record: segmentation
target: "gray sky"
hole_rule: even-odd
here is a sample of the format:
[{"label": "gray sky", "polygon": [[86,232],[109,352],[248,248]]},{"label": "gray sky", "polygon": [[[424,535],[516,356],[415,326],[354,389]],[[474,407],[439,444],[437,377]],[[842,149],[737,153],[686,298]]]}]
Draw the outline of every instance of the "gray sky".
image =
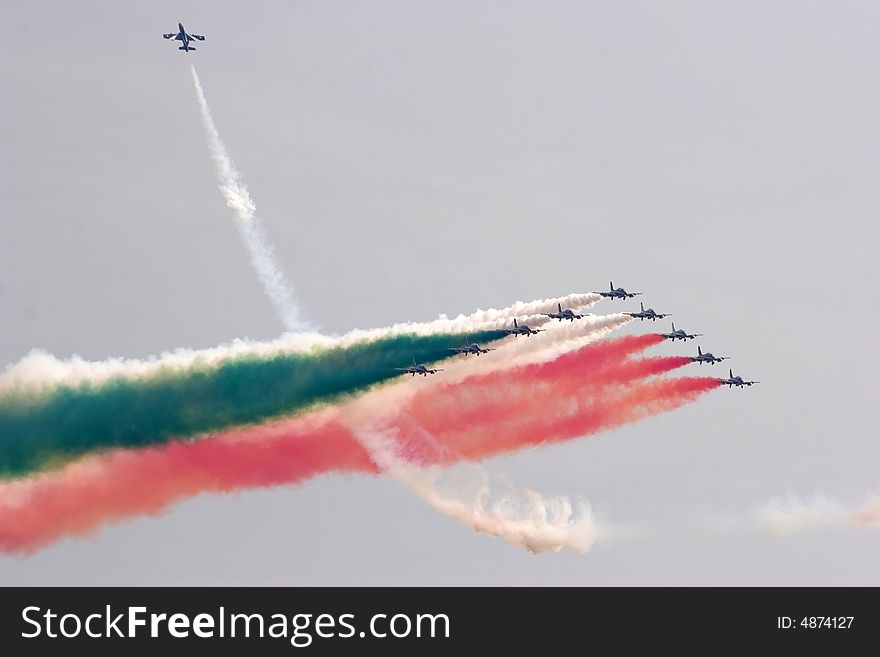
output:
[{"label": "gray sky", "polygon": [[[531,555],[441,517],[387,479],[324,477],[299,487],[192,499],[159,518],[135,519],[84,540],[66,540],[29,558],[0,557],[0,583],[17,584],[880,584],[880,531],[835,530],[773,540],[750,529],[720,531],[717,526],[780,494],[825,492],[853,504],[880,488],[875,420],[877,343],[867,338],[879,320],[877,244],[880,203],[880,92],[876,72],[880,6],[873,2],[463,2],[378,1],[77,3],[6,0],[0,9],[6,33],[0,43],[0,194],[0,363],[15,362],[33,347],[91,358],[143,356],[176,347],[208,347],[235,337],[272,338],[283,330],[248,261],[215,183],[188,71],[195,62],[221,133],[245,178],[276,252],[310,319],[332,333],[605,287],[609,280],[647,292],[644,300],[688,330],[706,333],[701,346],[733,357],[734,370],[764,383],[745,391],[722,389],[679,411],[589,439],[491,460],[488,467],[538,491],[586,497],[601,520],[639,525],[638,537],[594,546],[592,552]],[[208,39],[189,55],[160,38],[180,21]],[[689,352],[678,343],[654,353]]]}]

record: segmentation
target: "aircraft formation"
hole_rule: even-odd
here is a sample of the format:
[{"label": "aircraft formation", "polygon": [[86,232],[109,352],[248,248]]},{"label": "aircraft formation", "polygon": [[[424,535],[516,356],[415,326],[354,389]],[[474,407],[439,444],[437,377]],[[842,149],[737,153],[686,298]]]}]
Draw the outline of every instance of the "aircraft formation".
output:
[{"label": "aircraft formation", "polygon": [[[566,319],[571,322],[589,316],[577,312],[573,309],[563,309],[561,304],[557,304],[557,312],[541,313],[546,317],[561,322]],[[640,311],[622,313],[635,319],[656,321],[671,316],[671,313],[658,313],[651,308],[645,309],[644,304],[640,302]],[[594,293],[611,300],[632,298],[643,293],[640,292],[628,292],[622,287],[615,288],[613,282],[609,282],[609,291],[598,291]],[[527,337],[544,331],[546,329],[535,329],[514,319],[512,327],[502,328],[501,330],[516,337],[523,335]],[[730,356],[716,356],[709,352],[704,352],[698,344],[697,355],[687,356],[692,362],[701,364],[706,363],[711,365],[727,360]],[[450,351],[467,356],[473,354],[478,356],[493,351],[478,344],[465,342],[461,347],[450,347]],[[676,329],[673,321],[671,331],[659,334],[660,336],[673,342],[677,340],[686,341],[704,335],[700,333],[689,333],[683,329]],[[444,370],[428,368],[426,364],[417,364],[414,359],[411,366],[396,369],[411,376],[434,374]],[[718,382],[729,387],[749,387],[761,382],[743,380],[741,376],[734,376],[731,368],[728,378],[717,378]]]}]

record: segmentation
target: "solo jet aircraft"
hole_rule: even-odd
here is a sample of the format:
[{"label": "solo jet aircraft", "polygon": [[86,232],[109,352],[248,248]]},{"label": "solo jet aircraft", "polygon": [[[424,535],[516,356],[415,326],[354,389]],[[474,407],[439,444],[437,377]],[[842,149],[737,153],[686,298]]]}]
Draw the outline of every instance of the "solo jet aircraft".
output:
[{"label": "solo jet aircraft", "polygon": [[690,334],[686,333],[683,329],[675,329],[674,323],[672,323],[672,331],[668,333],[662,333],[660,334],[663,338],[672,340],[673,342],[678,339],[685,341],[689,339],[693,339],[698,336],[702,336],[704,334]]},{"label": "solo jet aircraft", "polygon": [[533,329],[526,325],[519,325],[516,319],[513,319],[514,328],[502,328],[501,330],[506,332],[509,335],[513,335],[517,336],[521,335],[525,335],[529,337],[533,334],[536,334],[543,331],[543,329]]},{"label": "solo jet aircraft", "polygon": [[641,310],[642,311],[634,313],[623,313],[631,317],[640,319],[641,320],[649,319],[653,321],[664,318],[672,314],[667,314],[657,313],[651,308],[646,310],[643,303],[640,304]]},{"label": "solo jet aircraft", "polygon": [[739,376],[734,376],[731,369],[729,372],[729,378],[721,378],[717,380],[723,385],[727,385],[732,388],[734,386],[741,387],[746,386],[750,386],[761,382],[757,381],[745,381]]},{"label": "solo jet aircraft", "polygon": [[201,35],[192,34],[188,34],[180,22],[178,26],[179,30],[177,33],[167,33],[162,35],[166,39],[171,39],[180,41],[182,44],[179,49],[187,52],[196,50],[196,48],[188,45],[195,40],[204,41],[205,37]]},{"label": "solo jet aircraft", "polygon": [[434,374],[444,370],[440,369],[435,369],[429,368],[424,364],[416,364],[415,359],[413,359],[412,365],[404,368],[394,368],[398,371],[410,374],[414,377],[416,375],[422,375],[426,377],[429,374]]},{"label": "solo jet aircraft", "polygon": [[477,343],[470,343],[460,347],[452,347],[448,349],[458,354],[465,354],[467,355],[472,354],[479,355],[487,353],[495,349],[483,348]]},{"label": "solo jet aircraft", "polygon": [[615,289],[612,282],[610,282],[610,287],[609,291],[599,291],[594,293],[606,298],[616,299],[618,298],[622,299],[631,298],[637,295],[641,295],[641,292],[631,293],[627,292],[624,288],[620,287]]},{"label": "solo jet aircraft", "polygon": [[573,322],[576,319],[582,319],[585,315],[576,313],[571,309],[567,309],[563,310],[560,303],[557,304],[558,309],[558,313],[542,313],[546,316],[561,321],[566,319]]},{"label": "solo jet aircraft", "polygon": [[698,346],[698,355],[689,357],[692,362],[715,364],[731,357],[716,357],[710,352],[702,353],[700,346]]}]

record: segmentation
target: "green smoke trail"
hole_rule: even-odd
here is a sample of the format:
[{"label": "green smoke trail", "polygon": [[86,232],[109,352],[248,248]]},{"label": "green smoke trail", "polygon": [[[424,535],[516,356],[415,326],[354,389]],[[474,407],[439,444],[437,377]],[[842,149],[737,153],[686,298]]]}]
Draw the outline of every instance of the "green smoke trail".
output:
[{"label": "green smoke trail", "polygon": [[[462,345],[462,335],[438,334],[426,336],[400,335],[340,348],[265,357],[242,356],[215,366],[195,366],[185,371],[161,372],[146,378],[119,377],[99,385],[64,386],[34,395],[16,391],[0,396],[0,477],[19,476],[69,460],[90,451],[113,447],[137,447],[224,429],[236,425],[251,424],[298,411],[315,404],[333,401],[399,375],[395,368],[408,366],[412,360],[429,363],[450,357],[449,348]],[[470,339],[485,343],[503,337],[501,330],[470,333]]]}]

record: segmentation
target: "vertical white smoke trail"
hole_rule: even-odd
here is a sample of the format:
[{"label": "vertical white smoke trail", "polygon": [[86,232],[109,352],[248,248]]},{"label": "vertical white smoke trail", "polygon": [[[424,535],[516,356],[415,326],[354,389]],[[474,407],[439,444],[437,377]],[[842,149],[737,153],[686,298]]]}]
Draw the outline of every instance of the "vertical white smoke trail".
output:
[{"label": "vertical white smoke trail", "polygon": [[300,311],[295,301],[289,284],[274,257],[273,250],[255,216],[255,206],[219,135],[194,66],[190,68],[211,154],[215,164],[219,185],[228,206],[233,210],[237,228],[259,278],[288,331],[297,331],[307,328],[300,315]]}]

